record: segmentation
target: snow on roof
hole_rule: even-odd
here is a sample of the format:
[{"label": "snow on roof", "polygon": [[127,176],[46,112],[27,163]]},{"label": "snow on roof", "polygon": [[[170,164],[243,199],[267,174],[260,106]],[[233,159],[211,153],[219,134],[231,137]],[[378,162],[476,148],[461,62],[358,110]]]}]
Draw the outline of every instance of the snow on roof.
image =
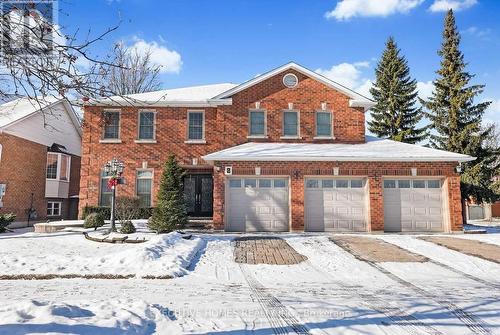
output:
[{"label": "snow on roof", "polygon": [[475,158],[471,156],[414,145],[385,139],[381,139],[374,137],[366,136],[366,143],[352,144],[335,143],[329,144],[307,143],[248,143],[230,148],[204,156],[203,159],[208,162],[219,161],[443,161],[462,162],[474,160]]},{"label": "snow on roof", "polygon": [[0,105],[0,128],[8,125],[23,118],[51,105],[59,101],[59,99],[55,97],[48,97],[36,99],[23,97],[11,101],[4,104]]},{"label": "snow on roof", "polygon": [[220,83],[222,84],[217,84],[197,86],[162,90],[144,93],[134,94],[123,96],[117,96],[100,99],[90,102],[96,104],[106,104],[121,103],[130,104],[141,103],[145,104],[194,103],[207,103],[214,97],[224,92],[233,88],[239,85],[230,83]]}]

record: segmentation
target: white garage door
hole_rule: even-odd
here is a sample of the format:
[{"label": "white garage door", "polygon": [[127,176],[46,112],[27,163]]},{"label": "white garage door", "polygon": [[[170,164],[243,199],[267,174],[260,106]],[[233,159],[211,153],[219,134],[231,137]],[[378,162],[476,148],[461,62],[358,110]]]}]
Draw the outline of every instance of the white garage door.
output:
[{"label": "white garage door", "polygon": [[226,231],[248,232],[263,231],[289,231],[289,199],[288,180],[283,178],[230,178],[227,183],[226,194]]},{"label": "white garage door", "polygon": [[366,231],[367,203],[367,188],[365,179],[348,179],[308,178],[305,183],[305,221],[306,230],[311,231]]},{"label": "white garage door", "polygon": [[384,230],[393,232],[404,231],[416,232],[437,231],[443,231],[443,209],[442,184],[441,180],[403,179],[400,180],[388,179],[383,180],[384,194]]}]

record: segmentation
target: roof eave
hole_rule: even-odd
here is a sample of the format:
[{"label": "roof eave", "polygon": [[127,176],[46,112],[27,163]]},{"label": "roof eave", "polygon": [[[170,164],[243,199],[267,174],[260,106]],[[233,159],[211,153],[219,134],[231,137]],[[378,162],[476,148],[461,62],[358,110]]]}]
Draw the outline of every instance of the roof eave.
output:
[{"label": "roof eave", "polygon": [[228,99],[210,99],[198,101],[151,101],[145,100],[129,101],[125,99],[109,101],[110,100],[98,100],[89,102],[84,104],[84,106],[107,107],[112,107],[116,108],[123,107],[187,107],[214,107],[224,105],[232,105],[232,99]]},{"label": "roof eave", "polygon": [[253,156],[237,157],[225,157],[221,156],[217,157],[210,157],[210,154],[202,157],[206,162],[227,161],[345,161],[368,162],[457,162],[461,163],[475,160],[475,157],[458,157],[452,158],[424,157],[414,158],[416,157],[388,158],[383,158],[375,157],[371,158],[361,157],[323,157],[325,156],[307,157],[303,156],[299,157],[283,157],[279,156],[257,157]]},{"label": "roof eave", "polygon": [[364,108],[364,111],[366,111],[376,105],[376,103],[372,101],[363,99],[352,99],[350,100],[349,101],[349,107],[354,107],[352,108],[359,107]]}]

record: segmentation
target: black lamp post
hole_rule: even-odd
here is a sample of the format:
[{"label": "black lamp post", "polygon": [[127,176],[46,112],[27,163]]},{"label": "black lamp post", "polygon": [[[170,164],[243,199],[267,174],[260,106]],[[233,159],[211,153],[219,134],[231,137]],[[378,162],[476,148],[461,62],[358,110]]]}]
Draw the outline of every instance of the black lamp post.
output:
[{"label": "black lamp post", "polygon": [[111,223],[110,232],[116,232],[115,220],[116,198],[116,188],[119,179],[123,173],[124,167],[124,163],[120,161],[115,158],[111,159],[113,160],[107,162],[104,168],[105,174],[111,177],[107,185],[111,186],[112,191],[111,208],[111,217],[110,219]]}]

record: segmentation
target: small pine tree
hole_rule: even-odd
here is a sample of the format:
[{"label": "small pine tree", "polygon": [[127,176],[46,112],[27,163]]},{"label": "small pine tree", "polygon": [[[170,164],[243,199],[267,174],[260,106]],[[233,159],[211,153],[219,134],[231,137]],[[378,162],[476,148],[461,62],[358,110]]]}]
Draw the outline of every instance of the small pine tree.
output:
[{"label": "small pine tree", "polygon": [[438,77],[434,82],[434,91],[428,101],[421,100],[422,105],[426,108],[426,115],[431,122],[433,132],[430,137],[430,145],[435,148],[475,156],[476,160],[464,164],[461,180],[462,197],[467,198],[472,197],[478,202],[494,200],[495,194],[491,187],[492,179],[499,170],[498,149],[493,150],[485,144],[493,130],[492,126],[482,127],[482,117],[491,102],[484,102],[475,104],[475,99],[484,91],[484,85],[468,85],[474,76],[466,71],[466,65],[463,54],[460,50],[460,35],[457,28],[453,11],[449,9],[445,21],[442,46],[438,53],[441,57],[441,66],[437,73]]},{"label": "small pine tree", "polygon": [[376,104],[372,109],[372,120],[368,122],[370,131],[380,137],[388,138],[394,140],[413,144],[422,140],[427,137],[427,127],[417,128],[417,124],[422,119],[423,114],[420,108],[415,107],[418,93],[416,80],[410,77],[410,70],[407,61],[404,56],[400,55],[400,50],[391,36],[386,43],[386,47],[378,64],[376,70],[376,79],[370,91]]},{"label": "small pine tree", "polygon": [[188,220],[183,189],[183,178],[185,171],[179,165],[175,155],[170,155],[164,166],[160,184],[160,188],[157,197],[157,202],[153,214],[148,223],[150,229],[159,233],[163,233],[170,232],[176,229],[182,228],[186,225]]}]

